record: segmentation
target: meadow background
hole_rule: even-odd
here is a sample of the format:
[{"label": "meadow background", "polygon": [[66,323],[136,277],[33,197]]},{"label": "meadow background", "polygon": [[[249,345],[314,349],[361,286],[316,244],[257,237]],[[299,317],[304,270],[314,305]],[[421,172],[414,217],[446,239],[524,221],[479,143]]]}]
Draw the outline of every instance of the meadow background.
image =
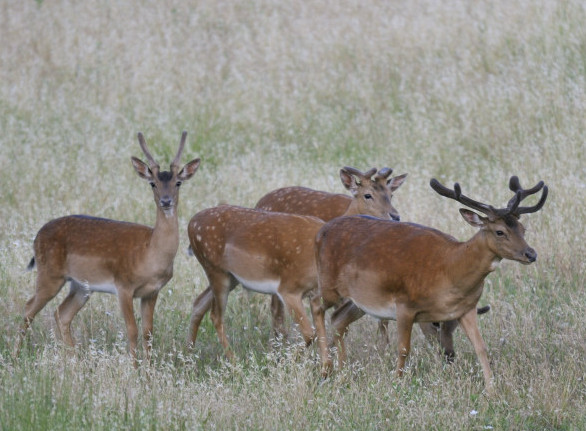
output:
[{"label": "meadow background", "polygon": [[[584,220],[586,216],[586,4],[582,1],[391,0],[387,1],[332,0],[68,1],[0,0],[0,331],[0,426],[1,430],[58,429],[559,429],[585,429],[586,325]],[[236,290],[230,296],[227,324],[238,362],[227,364],[208,316],[193,351],[185,344],[192,300],[207,284],[196,260],[185,253],[187,222],[195,212],[222,202],[251,206],[267,191],[290,184],[343,193],[337,171],[346,164],[362,169],[387,166],[410,175],[393,200],[403,219],[440,228],[463,240],[475,233],[458,215],[459,204],[436,195],[427,184],[432,176],[449,185],[458,180],[467,195],[502,207],[511,196],[507,179],[517,174],[526,187],[544,179],[551,193],[542,211],[523,217],[527,240],[540,255],[531,267],[508,261],[488,277],[481,305],[491,304],[491,313],[478,318],[496,377],[496,396],[484,396],[481,370],[471,345],[459,329],[456,333],[457,361],[448,367],[414,327],[413,349],[405,379],[394,378],[395,338],[386,350],[377,341],[375,320],[366,317],[354,324],[348,337],[350,367],[321,384],[315,348],[305,352],[294,343],[275,346],[271,339],[268,297]],[[80,213],[153,225],[155,212],[149,187],[132,171],[130,156],[142,156],[135,134],[142,130],[156,159],[165,164],[174,156],[182,129],[189,131],[183,162],[199,156],[203,163],[193,179],[182,188],[179,212],[181,239],[174,277],[161,294],[155,311],[154,364],[134,370],[127,355],[124,325],[114,296],[95,294],[72,324],[80,346],[72,353],[55,338],[53,314],[67,288],[37,316],[22,354],[15,360],[11,357],[25,301],[32,295],[35,272],[26,272],[36,231],[48,220],[62,215]]]}]

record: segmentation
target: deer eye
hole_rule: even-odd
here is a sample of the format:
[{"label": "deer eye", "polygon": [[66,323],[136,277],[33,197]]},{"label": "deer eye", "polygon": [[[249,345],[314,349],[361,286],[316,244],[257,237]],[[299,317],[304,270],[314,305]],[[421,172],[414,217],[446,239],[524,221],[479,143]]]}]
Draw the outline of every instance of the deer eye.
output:
[{"label": "deer eye", "polygon": [[372,195],[370,194],[365,194],[364,197],[366,199],[372,199]]},{"label": "deer eye", "polygon": [[182,183],[181,181],[177,181],[176,183],[176,187],[180,187]]},{"label": "deer eye", "polygon": [[505,236],[504,232],[500,230],[498,230],[494,233],[499,237],[501,237]]},{"label": "deer eye", "polygon": [[150,182],[150,184],[153,189],[157,187],[156,186],[154,182]]}]

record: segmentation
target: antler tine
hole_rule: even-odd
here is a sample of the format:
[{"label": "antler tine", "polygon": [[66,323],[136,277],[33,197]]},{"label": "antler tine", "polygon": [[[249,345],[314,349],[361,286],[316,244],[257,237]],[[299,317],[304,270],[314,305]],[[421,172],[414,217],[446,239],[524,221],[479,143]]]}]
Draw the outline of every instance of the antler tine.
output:
[{"label": "antler tine", "polygon": [[[509,187],[511,191],[515,192],[515,196],[508,201],[507,208],[507,213],[513,214],[519,216],[524,213],[535,212],[539,210],[543,205],[547,196],[548,191],[546,186],[544,187],[544,182],[540,181],[533,187],[529,189],[523,189],[517,176],[511,176],[509,183]],[[532,207],[519,207],[520,202],[529,196],[538,192],[543,188],[545,189],[538,204]]]},{"label": "antler tine", "polygon": [[375,181],[380,179],[385,180],[392,174],[393,170],[393,169],[386,167],[385,167],[380,170],[379,170],[374,179]]},{"label": "antler tine", "polygon": [[542,208],[547,198],[548,194],[548,187],[543,185],[542,186],[543,188],[542,195],[539,201],[536,205],[529,207],[518,207],[514,212],[518,217],[522,214],[532,213],[536,212]]},{"label": "antler tine", "polygon": [[180,142],[178,151],[174,159],[171,164],[172,167],[178,167],[179,165],[180,158],[183,151],[183,149],[185,145],[187,133],[188,132],[184,131],[182,133],[181,140]]},{"label": "antler tine", "polygon": [[159,165],[154,159],[150,153],[147,148],[146,142],[142,132],[138,132],[138,138],[139,144],[141,148],[147,159],[150,168],[159,168]]},{"label": "antler tine", "polygon": [[462,194],[460,185],[457,183],[454,184],[454,191],[442,185],[437,179],[433,178],[430,182],[430,185],[434,191],[441,195],[455,200],[469,207],[477,210],[487,215],[492,215],[496,212],[493,207],[474,200]]},{"label": "antler tine", "polygon": [[376,168],[371,168],[368,172],[364,173],[357,169],[352,167],[347,166],[342,169],[342,170],[347,171],[346,172],[359,178],[359,180],[362,179],[369,179],[375,174],[377,170]]}]

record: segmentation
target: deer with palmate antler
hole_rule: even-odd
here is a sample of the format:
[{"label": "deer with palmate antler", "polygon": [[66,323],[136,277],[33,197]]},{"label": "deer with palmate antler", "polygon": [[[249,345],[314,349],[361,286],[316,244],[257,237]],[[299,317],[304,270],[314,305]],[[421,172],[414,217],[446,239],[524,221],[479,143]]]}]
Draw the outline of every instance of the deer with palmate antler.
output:
[{"label": "deer with palmate antler", "polygon": [[139,144],[147,159],[148,165],[137,158],[131,157],[132,164],[137,174],[151,185],[157,209],[154,228],[138,224],[80,215],[67,216],[50,221],[39,230],[34,242],[34,256],[28,268],[37,266],[36,293],[26,304],[23,323],[17,348],[17,354],[27,330],[36,315],[61,289],[66,282],[70,281],[70,291],[55,313],[57,328],[65,343],[73,347],[75,343],[70,330],[71,321],[88,300],[92,292],[116,293],[126,326],[130,353],[136,366],[136,354],[138,331],[133,311],[133,298],[141,298],[141,307],[143,342],[146,358],[150,358],[154,308],[159,291],[172,277],[174,260],[179,242],[177,209],[180,185],[191,178],[199,167],[200,159],[191,160],[182,169],[179,164],[187,133],[183,132],[178,151],[170,166],[170,171],[162,171],[149,152],[142,133],[138,134]]},{"label": "deer with palmate antler", "polygon": [[[306,343],[310,344],[314,337],[314,331],[303,307],[302,298],[317,287],[317,278],[314,248],[316,234],[325,222],[315,217],[266,211],[226,205],[204,210],[194,215],[188,226],[188,233],[191,249],[202,266],[210,284],[194,301],[189,332],[189,343],[195,343],[200,323],[206,313],[211,309],[211,317],[227,356],[233,358],[224,329],[223,319],[228,294],[239,283],[249,290],[275,295],[283,302],[298,325]],[[350,214],[366,213],[389,220],[396,211],[392,206],[385,183],[392,172],[389,168],[377,173],[376,168],[364,173],[353,168],[345,167],[340,172],[341,181],[353,194],[352,201],[345,211]]]},{"label": "deer with palmate antler", "polygon": [[[492,391],[492,376],[485,344],[478,329],[476,306],[482,293],[485,276],[494,270],[503,258],[529,264],[536,260],[537,254],[524,240],[525,229],[519,221],[520,215],[539,211],[546,201],[548,190],[542,181],[528,191],[522,188],[517,177],[510,178],[509,187],[515,194],[505,209],[497,209],[489,205],[475,201],[462,194],[460,186],[456,183],[453,190],[444,187],[436,179],[431,179],[431,187],[441,195],[455,200],[486,215],[483,217],[467,209],[460,209],[460,213],[468,223],[480,230],[467,242],[459,242],[451,236],[431,228],[411,223],[393,223],[366,217],[345,217],[332,220],[321,229],[317,237],[316,246],[319,288],[311,303],[322,363],[322,373],[325,377],[331,370],[332,364],[327,345],[324,316],[326,309],[349,297],[358,308],[352,319],[356,320],[366,313],[379,318],[396,320],[398,331],[398,351],[397,374],[402,375],[410,348],[412,326],[414,322],[435,322],[458,320],[473,345],[482,366],[487,391]],[[335,332],[332,344],[339,347],[339,358],[342,365],[346,359],[344,340],[348,326]],[[530,207],[519,207],[522,200],[542,189],[542,194],[538,203]]]}]

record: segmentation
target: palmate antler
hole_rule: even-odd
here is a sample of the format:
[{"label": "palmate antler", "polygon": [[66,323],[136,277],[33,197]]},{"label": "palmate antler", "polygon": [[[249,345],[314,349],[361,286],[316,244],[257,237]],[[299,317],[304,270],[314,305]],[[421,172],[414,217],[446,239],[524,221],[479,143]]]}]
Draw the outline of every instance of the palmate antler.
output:
[{"label": "palmate antler", "polygon": [[[509,182],[509,187],[511,191],[515,192],[515,196],[509,200],[506,208],[498,209],[490,205],[476,201],[462,194],[460,184],[454,183],[454,191],[444,186],[435,178],[430,181],[430,185],[438,194],[455,200],[469,207],[477,210],[491,217],[503,217],[507,215],[512,215],[519,218],[521,214],[532,213],[537,211],[542,208],[547,198],[548,192],[548,188],[542,180],[535,186],[529,189],[523,189],[517,176],[512,176]],[[522,200],[531,195],[536,193],[543,188],[542,195],[540,201],[535,205],[531,207],[518,207]]]}]

